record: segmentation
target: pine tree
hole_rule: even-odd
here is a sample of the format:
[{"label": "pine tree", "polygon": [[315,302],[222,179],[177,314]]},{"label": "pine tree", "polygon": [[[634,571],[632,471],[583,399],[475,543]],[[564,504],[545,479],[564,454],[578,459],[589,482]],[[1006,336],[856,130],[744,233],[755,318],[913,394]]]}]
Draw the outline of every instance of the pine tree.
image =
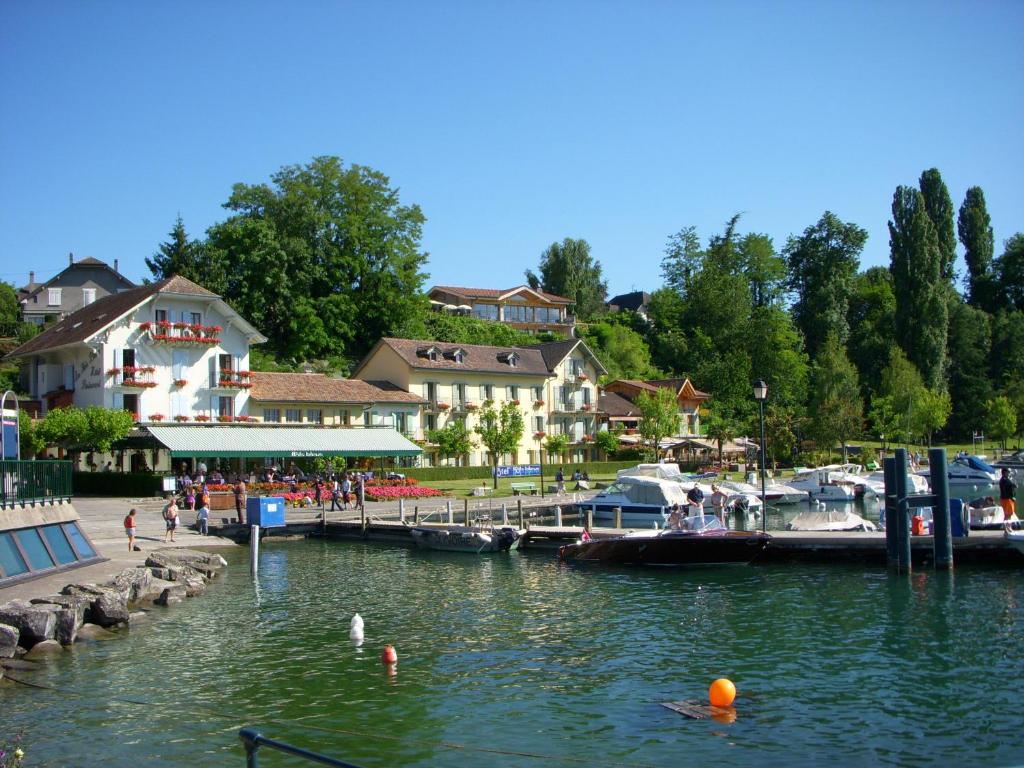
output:
[{"label": "pine tree", "polygon": [[958,224],[959,239],[963,246],[965,259],[968,271],[967,280],[967,289],[968,300],[971,305],[990,313],[994,313],[996,309],[996,292],[992,269],[992,264],[994,253],[994,240],[990,217],[988,213],[983,191],[980,187],[971,187],[967,191],[964,201],[959,211]]},{"label": "pine tree", "polygon": [[893,220],[889,222],[891,257],[891,267],[896,304],[895,323],[897,340],[909,359],[919,370],[928,389],[940,391],[945,389],[946,345],[948,330],[948,284],[942,274],[943,259],[934,225],[928,215],[923,194],[915,188],[899,186],[894,194],[892,206]]}]

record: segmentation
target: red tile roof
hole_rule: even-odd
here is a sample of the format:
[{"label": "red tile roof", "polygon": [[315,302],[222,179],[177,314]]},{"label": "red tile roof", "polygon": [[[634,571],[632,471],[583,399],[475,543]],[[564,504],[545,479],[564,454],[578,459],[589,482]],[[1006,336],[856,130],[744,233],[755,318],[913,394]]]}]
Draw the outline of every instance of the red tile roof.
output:
[{"label": "red tile roof", "polygon": [[422,398],[401,389],[389,382],[372,382],[355,379],[342,379],[329,377],[323,374],[255,372],[251,373],[251,398],[256,401],[265,402],[344,403],[402,402],[417,403],[425,402]]},{"label": "red tile roof", "polygon": [[511,288],[503,289],[478,288],[447,286],[435,286],[428,292],[441,291],[469,299],[479,298],[484,299],[497,299],[503,296],[522,290],[533,292],[553,303],[570,305],[574,303],[572,299],[551,294],[539,289],[534,289],[523,285]]}]

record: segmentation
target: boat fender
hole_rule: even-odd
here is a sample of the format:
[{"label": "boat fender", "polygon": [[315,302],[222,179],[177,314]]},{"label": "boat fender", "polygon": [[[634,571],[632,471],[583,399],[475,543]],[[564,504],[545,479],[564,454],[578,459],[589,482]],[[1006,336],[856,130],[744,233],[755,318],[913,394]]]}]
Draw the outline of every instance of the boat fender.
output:
[{"label": "boat fender", "polygon": [[398,658],[397,653],[392,645],[386,644],[381,655],[381,662],[386,665],[397,663]]}]

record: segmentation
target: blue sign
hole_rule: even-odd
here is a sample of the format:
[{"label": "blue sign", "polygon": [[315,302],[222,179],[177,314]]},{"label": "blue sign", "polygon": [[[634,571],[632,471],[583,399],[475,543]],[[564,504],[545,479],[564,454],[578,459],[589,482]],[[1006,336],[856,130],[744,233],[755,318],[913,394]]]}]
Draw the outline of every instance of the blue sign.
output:
[{"label": "blue sign", "polygon": [[537,465],[523,465],[501,466],[496,466],[496,473],[498,478],[512,477],[541,476],[541,467],[538,463]]},{"label": "blue sign", "polygon": [[18,459],[18,442],[19,438],[17,417],[10,417],[5,414],[2,418],[2,433],[3,454],[0,458],[5,459]]}]

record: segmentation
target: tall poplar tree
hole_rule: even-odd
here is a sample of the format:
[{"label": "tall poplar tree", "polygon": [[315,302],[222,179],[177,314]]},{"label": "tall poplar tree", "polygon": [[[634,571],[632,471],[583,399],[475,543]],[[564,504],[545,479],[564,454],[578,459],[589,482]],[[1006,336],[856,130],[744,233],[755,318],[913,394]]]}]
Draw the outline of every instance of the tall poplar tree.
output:
[{"label": "tall poplar tree", "polygon": [[926,210],[924,196],[917,188],[898,186],[894,194],[892,208],[893,219],[889,222],[892,276],[896,301],[895,324],[897,340],[909,359],[919,370],[926,386],[936,391],[945,389],[946,347],[948,328],[948,284],[942,273],[942,256],[935,228]]},{"label": "tall poplar tree", "polygon": [[790,237],[783,252],[789,272],[789,287],[797,296],[792,310],[796,324],[804,336],[807,351],[812,358],[819,353],[829,333],[835,333],[841,344],[845,342],[850,332],[847,323],[848,298],[859,267],[859,257],[867,238],[867,231],[852,223],[844,223],[830,211],[826,211],[815,225],[808,227],[800,237]]},{"label": "tall poplar tree", "polygon": [[958,224],[959,239],[963,246],[968,273],[966,277],[968,302],[973,306],[993,314],[997,307],[996,288],[992,270],[994,253],[994,240],[990,217],[987,210],[984,194],[980,187],[971,187],[967,191],[964,201],[959,211]]},{"label": "tall poplar tree", "polygon": [[938,169],[934,168],[922,172],[919,183],[924,202],[924,207],[935,230],[940,256],[940,274],[946,280],[952,282],[954,275],[956,236],[954,229],[954,207],[946,186]]},{"label": "tall poplar tree", "polygon": [[863,432],[863,405],[859,390],[859,384],[856,370],[848,358],[837,334],[833,331],[828,334],[813,367],[812,374],[813,385],[809,415],[811,432],[820,448],[828,450],[838,441],[843,446],[844,458],[847,441]]}]

